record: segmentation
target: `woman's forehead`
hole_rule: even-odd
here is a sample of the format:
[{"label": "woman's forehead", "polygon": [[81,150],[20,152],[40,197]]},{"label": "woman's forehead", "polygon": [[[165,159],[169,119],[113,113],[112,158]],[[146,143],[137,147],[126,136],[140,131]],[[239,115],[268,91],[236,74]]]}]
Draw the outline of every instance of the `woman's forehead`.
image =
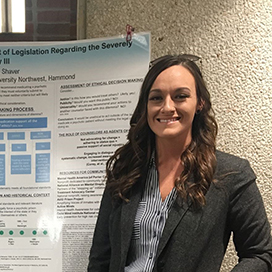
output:
[{"label": "woman's forehead", "polygon": [[167,89],[171,88],[175,89],[183,87],[187,87],[190,89],[195,89],[195,81],[194,77],[188,69],[180,65],[174,65],[162,71],[157,77],[153,83],[150,89],[150,91],[154,89]]}]

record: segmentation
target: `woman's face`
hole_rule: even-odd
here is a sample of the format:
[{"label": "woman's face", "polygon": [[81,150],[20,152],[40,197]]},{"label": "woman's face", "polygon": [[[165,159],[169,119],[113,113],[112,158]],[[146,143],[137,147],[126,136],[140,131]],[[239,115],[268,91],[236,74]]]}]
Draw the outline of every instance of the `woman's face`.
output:
[{"label": "woman's face", "polygon": [[155,134],[157,140],[164,139],[177,139],[181,141],[186,145],[190,143],[192,138],[191,134],[193,120],[196,112],[199,108],[194,77],[189,71],[189,70],[180,65],[176,65],[168,68],[160,73],[154,82],[150,90],[147,107],[147,120],[151,129]]}]

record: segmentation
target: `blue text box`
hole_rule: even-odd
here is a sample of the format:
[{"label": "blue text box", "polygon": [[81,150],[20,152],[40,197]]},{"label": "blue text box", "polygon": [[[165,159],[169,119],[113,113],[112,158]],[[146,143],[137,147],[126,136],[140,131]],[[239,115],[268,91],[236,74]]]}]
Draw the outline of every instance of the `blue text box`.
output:
[{"label": "blue text box", "polygon": [[23,132],[8,132],[8,140],[25,140],[25,133]]},{"label": "blue text box", "polygon": [[38,132],[31,132],[31,139],[51,139],[51,131],[40,131]]},{"label": "blue text box", "polygon": [[31,174],[31,155],[11,155],[11,173],[12,175],[19,174]]},{"label": "blue text box", "polygon": [[36,150],[50,150],[50,142],[38,142],[40,143],[36,143]]},{"label": "blue text box", "polygon": [[47,118],[45,117],[40,117],[36,118],[14,118],[0,119],[0,129],[17,129],[36,128],[46,128],[47,126]]},{"label": "blue text box", "polygon": [[5,150],[5,144],[0,144],[0,152],[4,152]]},{"label": "blue text box", "polygon": [[5,185],[5,155],[0,155],[0,185]]},{"label": "blue text box", "polygon": [[27,148],[26,144],[12,144],[12,150],[13,152],[17,152],[26,151],[26,146]]},{"label": "blue text box", "polygon": [[41,154],[36,154],[36,174],[35,181],[38,182],[49,182],[50,180],[50,154],[48,153],[43,153]]},{"label": "blue text box", "polygon": [[0,132],[0,140],[3,140],[4,138],[4,133],[2,132]]}]

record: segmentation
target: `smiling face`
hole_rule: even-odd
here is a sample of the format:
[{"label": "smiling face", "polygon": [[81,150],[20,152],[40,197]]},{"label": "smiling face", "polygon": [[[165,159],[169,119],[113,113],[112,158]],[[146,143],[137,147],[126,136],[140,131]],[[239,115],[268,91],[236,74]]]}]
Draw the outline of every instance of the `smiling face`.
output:
[{"label": "smiling face", "polygon": [[185,145],[187,145],[191,142],[192,136],[192,125],[196,111],[200,108],[197,97],[194,77],[189,71],[189,70],[180,65],[175,65],[166,69],[160,73],[154,82],[150,90],[148,99],[147,110],[147,119],[149,126],[156,136],[156,141],[165,139],[178,140]]}]

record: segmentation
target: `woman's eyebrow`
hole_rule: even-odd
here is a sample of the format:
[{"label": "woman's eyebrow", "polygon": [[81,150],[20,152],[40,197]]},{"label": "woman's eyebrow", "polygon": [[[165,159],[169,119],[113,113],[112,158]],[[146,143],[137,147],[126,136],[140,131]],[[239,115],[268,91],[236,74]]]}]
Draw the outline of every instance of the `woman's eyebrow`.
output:
[{"label": "woman's eyebrow", "polygon": [[183,90],[191,92],[191,89],[188,87],[180,87],[176,89],[175,92],[181,91],[185,91]]},{"label": "woman's eyebrow", "polygon": [[[179,87],[173,91],[176,92],[183,91],[187,91],[191,92],[191,89],[188,87]],[[158,92],[156,93],[161,92],[163,91],[160,89],[151,89],[149,93],[152,94],[150,93],[156,92],[154,93]]]},{"label": "woman's eyebrow", "polygon": [[158,92],[157,93],[162,91],[160,90],[162,89],[151,89],[149,93],[149,94],[154,92]]}]

